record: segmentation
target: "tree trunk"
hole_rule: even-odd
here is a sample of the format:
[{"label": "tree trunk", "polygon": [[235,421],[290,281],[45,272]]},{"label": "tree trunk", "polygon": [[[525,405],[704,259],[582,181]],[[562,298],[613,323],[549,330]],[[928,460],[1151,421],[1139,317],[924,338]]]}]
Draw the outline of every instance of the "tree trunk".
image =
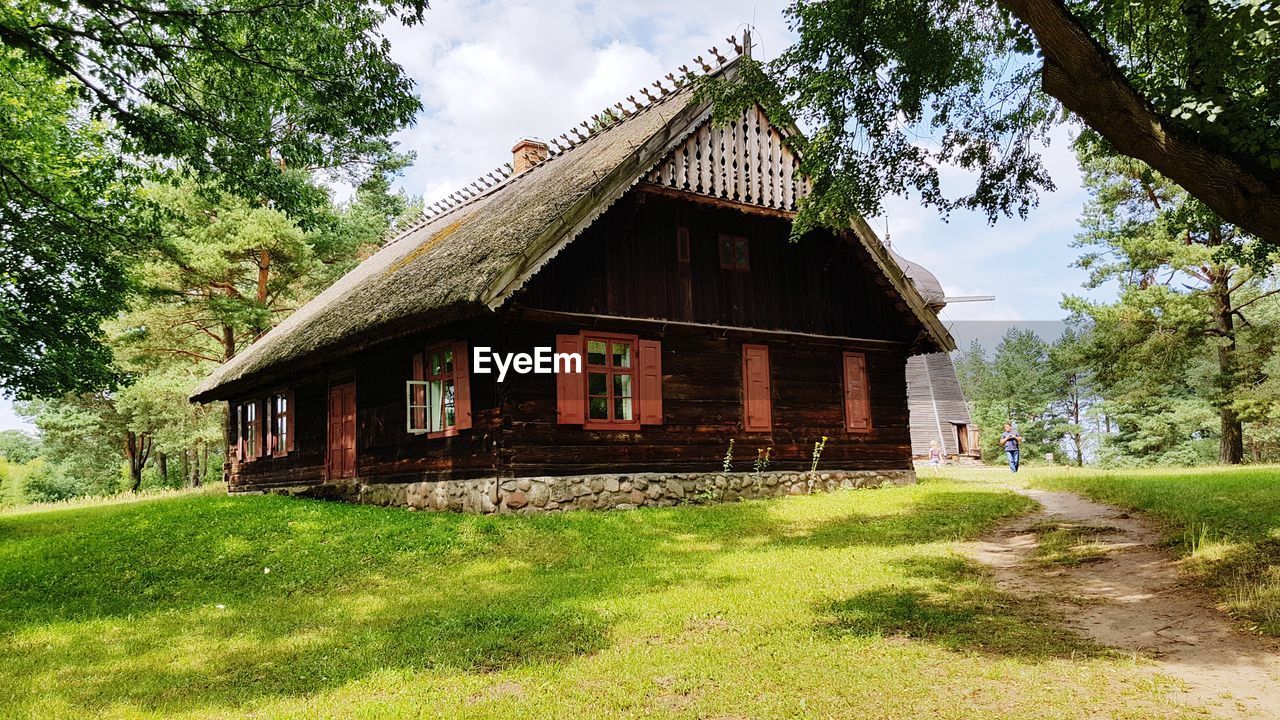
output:
[{"label": "tree trunk", "polygon": [[184,482],[188,483],[191,487],[199,487],[203,469],[200,460],[198,444],[193,444],[191,448],[185,452],[190,455],[191,462],[189,469],[184,475]]},{"label": "tree trunk", "polygon": [[1213,304],[1213,322],[1218,335],[1217,350],[1219,370],[1219,388],[1218,409],[1220,421],[1220,439],[1219,462],[1223,464],[1241,464],[1244,456],[1242,423],[1237,413],[1230,405],[1237,380],[1236,361],[1236,339],[1232,304],[1229,286],[1230,271],[1216,266],[1211,274],[1210,297]]},{"label": "tree trunk", "polygon": [[148,433],[136,433],[129,430],[126,434],[125,450],[130,472],[130,491],[134,493],[139,491],[142,479],[142,472],[150,453],[152,441]]},{"label": "tree trunk", "polygon": [[[265,307],[267,305],[270,274],[272,258],[271,253],[265,249],[260,251],[258,265],[258,274],[256,290],[256,298],[259,304]],[[256,335],[259,336],[265,333],[269,328],[270,323],[268,321],[267,326],[260,326],[256,327]]]},{"label": "tree trunk", "polygon": [[195,474],[193,476],[193,487],[200,487],[202,484],[204,473],[208,465],[209,448],[206,442],[201,448],[201,454],[200,461],[197,465]]},{"label": "tree trunk", "polygon": [[182,484],[186,483],[189,477],[191,461],[189,450],[185,448],[182,451],[180,458],[180,475]]},{"label": "tree trunk", "polygon": [[168,460],[166,452],[159,452],[156,457],[157,461],[157,469],[160,476],[162,484],[167,485],[168,479]]},{"label": "tree trunk", "polygon": [[235,331],[230,325],[224,325],[222,329],[223,363],[236,355]]},{"label": "tree trunk", "polygon": [[1081,405],[1079,392],[1072,393],[1072,419],[1074,430],[1071,435],[1075,451],[1075,458],[1077,467],[1083,467],[1083,438],[1081,420]]},{"label": "tree trunk", "polygon": [[1043,55],[1042,82],[1044,91],[1079,117],[1084,123],[1104,137],[1121,153],[1143,161],[1184,188],[1224,219],[1274,245],[1280,245],[1280,184],[1274,172],[1259,167],[1248,158],[1230,157],[1212,149],[1192,133],[1155,111],[1147,100],[1131,86],[1109,54],[1074,17],[1061,0],[998,0],[1000,4],[1032,29]]}]

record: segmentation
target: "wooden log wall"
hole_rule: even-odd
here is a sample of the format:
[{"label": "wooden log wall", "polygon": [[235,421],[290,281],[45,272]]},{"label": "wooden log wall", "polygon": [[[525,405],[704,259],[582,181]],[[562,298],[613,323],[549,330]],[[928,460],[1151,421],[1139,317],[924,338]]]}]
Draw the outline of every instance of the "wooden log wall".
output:
[{"label": "wooden log wall", "polygon": [[[594,431],[556,423],[555,376],[542,375],[509,376],[499,389],[503,417],[498,460],[504,476],[570,475],[592,473],[669,472],[711,472],[720,468],[730,437],[735,439],[735,471],[750,471],[758,448],[773,446],[775,470],[808,470],[814,443],[825,435],[829,438],[820,468],[866,470],[910,468],[910,455],[905,378],[905,349],[899,346],[874,345],[763,334],[603,319],[593,322],[534,322],[514,314],[505,324],[508,345],[521,348],[553,344],[556,333],[577,332],[583,328],[630,333],[662,342],[664,424],[635,431]],[[774,430],[768,433],[743,433],[741,346],[744,342],[763,344],[770,348]],[[844,429],[842,351],[857,350],[867,353],[873,428],[871,433],[847,433]]]},{"label": "wooden log wall", "polygon": [[660,186],[717,198],[794,212],[798,200],[807,192],[807,185],[796,177],[798,159],[783,145],[783,135],[769,123],[762,109],[754,106],[726,125],[704,124],[645,177],[646,181]]},{"label": "wooden log wall", "polygon": [[[284,457],[263,457],[249,462],[233,463],[232,487],[248,489],[267,489],[277,486],[318,483],[323,481],[328,408],[327,383],[323,378],[309,377],[303,382],[292,387],[294,392],[295,432],[294,450]],[[250,397],[256,400],[266,397],[270,393],[262,392]],[[286,386],[273,386],[273,392]]]},{"label": "wooden log wall", "polygon": [[329,385],[353,378],[356,382],[357,426],[356,433],[357,477],[366,482],[411,482],[427,480],[493,477],[496,472],[495,437],[499,422],[496,382],[484,377],[471,382],[473,427],[453,437],[429,438],[424,434],[410,435],[405,428],[405,381],[412,378],[411,355],[443,340],[465,340],[469,343],[490,344],[494,330],[493,322],[476,321],[456,324],[373,347],[346,361],[312,373],[294,388],[296,412],[295,425],[295,451],[284,457],[260,459],[238,465],[236,481],[243,490],[324,483]]}]

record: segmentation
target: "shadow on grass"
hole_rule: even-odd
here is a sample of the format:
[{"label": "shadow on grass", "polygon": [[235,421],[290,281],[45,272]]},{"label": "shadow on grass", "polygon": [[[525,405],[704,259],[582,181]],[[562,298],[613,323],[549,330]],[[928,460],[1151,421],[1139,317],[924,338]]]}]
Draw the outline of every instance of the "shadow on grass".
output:
[{"label": "shadow on grass", "polygon": [[819,606],[820,627],[831,635],[865,637],[897,636],[925,640],[954,651],[973,652],[999,657],[1012,657],[1031,662],[1057,658],[1102,657],[1109,652],[1052,622],[1040,604],[1016,599],[999,592],[985,575],[960,557],[917,557],[897,563],[916,582],[904,587],[894,586],[877,588]]},{"label": "shadow on grass", "polygon": [[[15,709],[32,706],[52,684],[57,697],[88,713],[119,702],[154,711],[241,707],[259,700],[310,695],[380,672],[448,670],[486,672],[583,656],[607,647],[618,618],[595,609],[601,598],[642,596],[682,584],[721,589],[740,580],[708,571],[715,555],[738,548],[798,544],[821,548],[929,543],[980,532],[997,518],[1023,508],[1020,499],[986,493],[951,490],[916,495],[897,512],[874,516],[851,509],[811,527],[780,517],[769,502],[617,513],[579,513],[534,517],[416,514],[379,508],[271,497],[207,497],[141,506],[118,506],[0,519],[0,647],[8,657],[0,688]],[[843,630],[915,623],[946,638],[978,633],[978,610],[952,618],[932,608],[933,595],[896,599],[879,592],[827,610]],[[957,579],[922,566],[941,585]],[[963,626],[948,635],[939,628],[948,621]]]}]

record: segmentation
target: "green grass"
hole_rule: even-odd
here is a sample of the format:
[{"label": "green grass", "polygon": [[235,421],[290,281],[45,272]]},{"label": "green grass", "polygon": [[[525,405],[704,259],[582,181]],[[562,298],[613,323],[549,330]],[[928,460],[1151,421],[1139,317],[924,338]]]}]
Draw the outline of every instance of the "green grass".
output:
[{"label": "green grass", "polygon": [[956,554],[954,544],[1030,508],[1030,502],[996,488],[937,481],[909,488],[848,492],[710,507],[513,517],[432,514],[275,497],[230,497],[208,493],[0,516],[0,715],[7,717],[505,718],[512,717],[798,718],[819,717],[942,718],[1190,717],[1169,702],[1167,684],[1152,680],[1136,660],[1100,651],[1062,632],[1037,608],[998,594],[987,576]]},{"label": "green grass", "polygon": [[1189,574],[1217,593],[1226,609],[1261,632],[1280,637],[1280,467],[1247,467],[1231,469],[1161,470],[1128,471],[1112,473],[1092,471],[1041,471],[1033,476],[1032,483],[1043,488],[1077,491],[1097,500],[1148,513],[1164,523],[1171,544],[1185,556],[1184,565]]}]

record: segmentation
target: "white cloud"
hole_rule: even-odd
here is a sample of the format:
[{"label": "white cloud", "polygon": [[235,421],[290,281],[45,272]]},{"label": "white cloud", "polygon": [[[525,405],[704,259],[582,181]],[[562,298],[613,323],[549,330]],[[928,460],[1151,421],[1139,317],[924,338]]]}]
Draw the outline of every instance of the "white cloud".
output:
[{"label": "white cloud", "polygon": [[[725,54],[725,37],[753,18],[739,4],[726,1],[690,3],[669,0],[640,4],[585,3],[562,0],[528,2],[455,2],[434,4],[423,25],[408,28],[397,24],[386,27],[393,55],[415,80],[425,108],[415,126],[396,136],[403,149],[415,151],[418,160],[402,181],[407,190],[435,200],[511,159],[508,152],[515,141],[526,134],[551,139],[661,77],[716,45]],[[781,16],[782,2],[756,6],[759,44],[781,50],[788,35]]]}]

